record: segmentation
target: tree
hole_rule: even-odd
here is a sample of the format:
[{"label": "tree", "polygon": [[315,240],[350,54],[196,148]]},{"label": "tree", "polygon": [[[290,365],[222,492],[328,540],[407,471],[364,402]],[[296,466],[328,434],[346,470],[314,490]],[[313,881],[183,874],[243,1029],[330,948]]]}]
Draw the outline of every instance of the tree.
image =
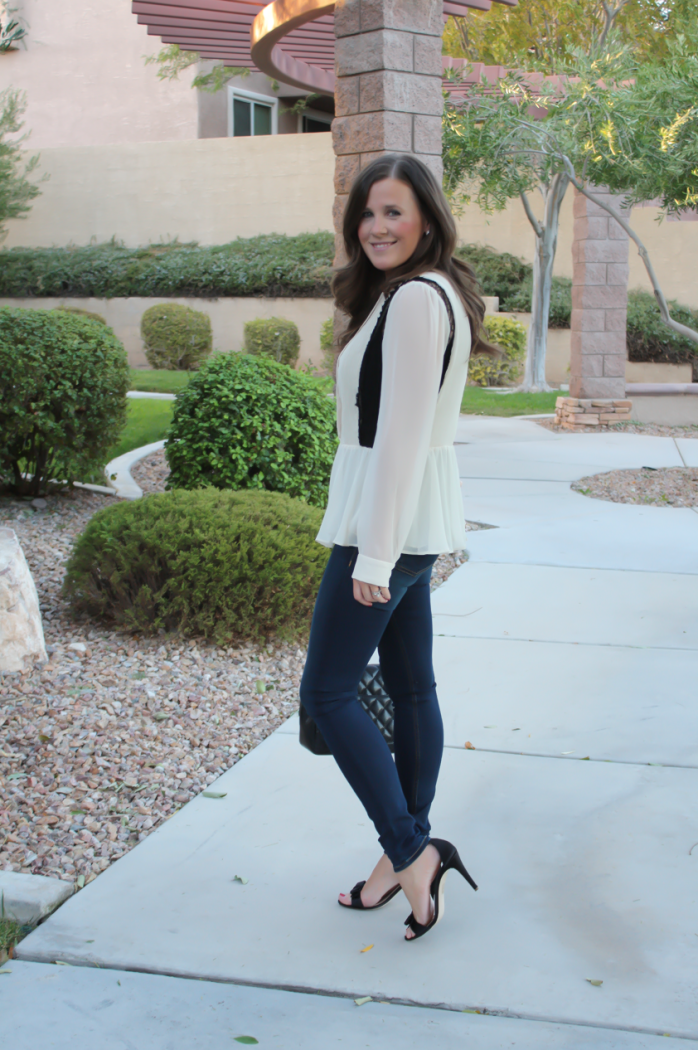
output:
[{"label": "tree", "polygon": [[[612,214],[637,245],[651,281],[663,320],[676,332],[697,340],[691,329],[674,321],[644,246],[619,210],[608,207],[592,190],[597,185],[625,195],[627,205],[657,198],[667,214],[698,206],[698,64],[694,39],[681,36],[668,44],[669,60],[637,66],[627,48],[594,61],[577,52],[576,76],[551,80],[547,95],[536,96],[523,76],[509,75],[494,89],[488,84],[478,84],[462,103],[447,103],[445,116],[444,159],[446,189],[456,201],[469,200],[472,192],[485,211],[503,207],[510,198],[520,195],[536,235],[533,294],[524,389],[545,389],[545,358],[550,282],[562,193],[569,182]],[[544,223],[536,223],[527,195],[536,187],[543,193],[545,209]]]},{"label": "tree", "polygon": [[639,60],[659,61],[667,56],[669,42],[698,22],[695,0],[556,0],[520,0],[514,9],[497,4],[488,12],[470,10],[466,15],[449,18],[444,34],[444,53],[490,64],[544,71],[548,73],[558,72],[565,68],[569,54],[581,48],[590,54],[602,51],[610,33],[615,30],[621,43],[629,47]]},{"label": "tree", "polygon": [[39,159],[38,154],[24,161],[22,145],[29,135],[19,135],[23,126],[22,116],[26,108],[26,100],[23,94],[13,89],[7,89],[0,93],[0,242],[6,235],[6,223],[8,219],[23,218],[30,210],[31,206],[30,202],[40,194],[38,186],[26,177],[37,168]]},{"label": "tree", "polygon": [[[157,55],[144,56],[145,65],[157,64],[157,75],[159,80],[171,80],[178,79],[180,73],[200,61],[200,53],[193,51],[182,51],[177,43],[163,47]],[[231,78],[238,76],[249,76],[250,68],[228,66],[223,63],[216,63],[209,72],[197,74],[192,81],[191,87],[211,93],[215,93],[224,87]]]}]

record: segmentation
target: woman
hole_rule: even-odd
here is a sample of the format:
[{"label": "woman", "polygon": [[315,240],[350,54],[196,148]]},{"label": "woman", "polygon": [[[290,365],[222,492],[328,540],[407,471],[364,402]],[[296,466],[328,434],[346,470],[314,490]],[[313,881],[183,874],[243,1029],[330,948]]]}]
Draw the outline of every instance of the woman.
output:
[{"label": "woman", "polygon": [[[442,757],[443,729],[434,682],[429,580],[437,555],[465,547],[464,517],[453,445],[472,342],[480,351],[495,352],[479,339],[484,310],[471,269],[453,257],[457,231],[444,194],[428,168],[411,155],[385,155],[368,164],[355,181],[347,203],[343,228],[348,264],[335,275],[333,289],[337,305],[348,314],[349,323],[337,368],[337,407],[340,444],[332,471],[327,509],[317,540],[332,549],[316,603],[300,696],[341,769],[375,825],[384,853],[369,879],[338,899],[344,907],[367,909],[384,905],[403,889],[412,908],[405,939],[417,939],[433,927],[442,913],[443,876],[454,867],[476,888],[451,843],[430,838],[429,814]],[[382,736],[356,698],[360,678],[377,646],[385,685],[395,710],[395,762]]]}]

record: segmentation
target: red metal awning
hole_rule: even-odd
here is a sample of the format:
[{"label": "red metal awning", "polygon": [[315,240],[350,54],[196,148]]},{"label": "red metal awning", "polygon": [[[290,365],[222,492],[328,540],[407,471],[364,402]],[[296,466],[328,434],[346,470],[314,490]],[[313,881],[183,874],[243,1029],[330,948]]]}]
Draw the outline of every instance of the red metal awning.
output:
[{"label": "red metal awning", "polygon": [[[132,9],[140,24],[148,25],[148,35],[159,36],[164,44],[178,44],[182,50],[198,52],[202,59],[214,59],[227,65],[256,68],[270,76],[304,90],[329,95],[334,95],[334,3],[326,0],[276,0],[266,5],[255,0],[133,0]],[[515,7],[518,0],[443,0],[444,20],[450,15],[463,15],[468,8],[488,11],[494,1]]]}]

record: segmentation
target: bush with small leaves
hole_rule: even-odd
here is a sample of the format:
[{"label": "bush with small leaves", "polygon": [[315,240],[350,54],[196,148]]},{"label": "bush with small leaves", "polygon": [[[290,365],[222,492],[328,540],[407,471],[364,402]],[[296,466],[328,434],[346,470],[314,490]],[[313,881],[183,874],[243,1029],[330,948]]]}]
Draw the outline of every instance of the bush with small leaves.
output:
[{"label": "bush with small leaves", "polygon": [[106,319],[101,314],[76,307],[63,306],[53,307],[56,310],[75,315],[84,317],[98,322],[107,327]]},{"label": "bush with small leaves", "polygon": [[[628,297],[627,324],[627,339],[628,359],[632,361],[648,361],[677,364],[691,363],[693,382],[698,382],[698,346],[692,341],[672,331],[662,320],[657,302],[651,293],[639,290],[631,290]],[[671,300],[669,307],[672,318],[694,329],[698,328],[698,313]]]},{"label": "bush with small leaves", "polygon": [[337,445],[334,401],[325,392],[327,382],[263,357],[234,353],[217,355],[200,370],[177,398],[166,452],[171,471],[168,488],[198,488],[210,485],[220,488],[240,489],[251,488],[282,492],[320,507],[326,504],[330,473]]},{"label": "bush with small leaves", "polygon": [[125,423],[129,374],[124,348],[108,327],[91,319],[63,311],[2,308],[0,316],[0,485],[20,494],[37,496],[47,491],[50,482],[61,484],[98,476]]},{"label": "bush with small leaves", "polygon": [[265,319],[258,319],[244,323],[244,345],[246,353],[258,356],[264,356],[286,365],[295,366],[300,352],[300,337],[297,325],[293,322],[282,318],[273,317]]},{"label": "bush with small leaves", "polygon": [[469,362],[468,377],[470,382],[480,386],[504,386],[512,384],[519,377],[522,363],[526,353],[526,329],[521,323],[513,319],[494,315],[487,315],[484,320],[484,327],[489,341],[503,351],[502,358],[495,358],[482,354],[474,355]]},{"label": "bush with small leaves", "polygon": [[154,369],[191,370],[198,368],[204,358],[210,354],[212,349],[212,333],[210,319],[207,314],[176,303],[153,305],[145,311],[141,319],[141,332],[148,361]]},{"label": "bush with small leaves", "polygon": [[323,512],[279,493],[221,491],[209,488],[196,491],[175,491],[113,505],[95,514],[77,541],[67,568],[64,592],[76,612],[85,613],[115,628],[152,634],[162,630],[209,638],[219,644],[229,644],[238,639],[293,638],[307,635],[316,594],[330,552],[315,541]]}]

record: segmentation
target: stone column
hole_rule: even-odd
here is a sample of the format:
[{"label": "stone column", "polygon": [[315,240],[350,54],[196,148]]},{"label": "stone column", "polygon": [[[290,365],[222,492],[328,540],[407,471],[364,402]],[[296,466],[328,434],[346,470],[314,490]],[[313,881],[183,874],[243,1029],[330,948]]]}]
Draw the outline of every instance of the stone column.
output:
[{"label": "stone column", "polygon": [[[574,217],[570,398],[558,398],[557,421],[568,428],[629,420],[631,403],[625,399],[626,329],[629,239],[618,223],[603,209],[575,190]],[[619,209],[622,199],[596,188],[594,192]]]},{"label": "stone column", "polygon": [[339,235],[345,202],[353,180],[364,165],[384,152],[413,153],[429,165],[440,179],[442,173],[441,154],[442,75],[441,38],[443,30],[443,0],[337,0],[335,11],[335,67],[336,71],[335,116],[332,128],[335,153],[335,229]]}]

